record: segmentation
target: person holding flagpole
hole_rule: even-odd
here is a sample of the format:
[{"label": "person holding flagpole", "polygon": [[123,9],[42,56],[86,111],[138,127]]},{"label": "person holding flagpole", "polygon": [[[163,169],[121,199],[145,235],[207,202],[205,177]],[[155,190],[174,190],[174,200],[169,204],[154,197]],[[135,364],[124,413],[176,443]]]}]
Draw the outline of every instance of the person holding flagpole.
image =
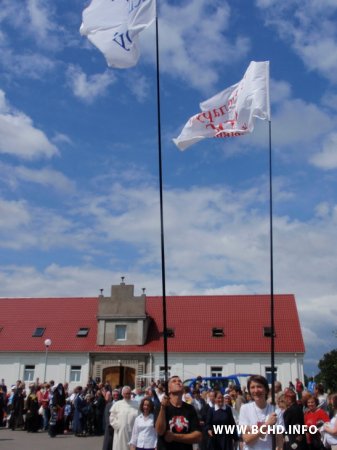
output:
[{"label": "person holding flagpole", "polygon": [[[271,450],[273,445],[271,433],[268,432],[268,427],[279,425],[283,431],[284,425],[281,411],[275,412],[275,407],[267,402],[269,391],[269,387],[267,379],[260,375],[253,375],[248,379],[247,386],[248,391],[251,396],[252,401],[241,406],[239,417],[239,424],[246,427],[246,432],[241,435],[244,443],[243,450]],[[276,435],[276,446],[279,450],[283,448],[283,437],[281,433]],[[255,431],[255,426],[258,429]]]},{"label": "person holding flagpole", "polygon": [[182,401],[183,391],[183,384],[181,380],[178,376],[172,376],[168,381],[168,386],[169,396],[165,395],[163,396],[159,410],[157,408],[155,425],[158,436],[157,450],[193,450],[193,444],[201,442],[202,434],[200,429],[198,417],[194,406],[188,404]]}]

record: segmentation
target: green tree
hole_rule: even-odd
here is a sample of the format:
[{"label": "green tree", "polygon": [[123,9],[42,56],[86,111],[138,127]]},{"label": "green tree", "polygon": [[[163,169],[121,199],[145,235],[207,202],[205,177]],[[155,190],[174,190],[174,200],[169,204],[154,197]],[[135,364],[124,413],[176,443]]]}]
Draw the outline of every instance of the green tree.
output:
[{"label": "green tree", "polygon": [[333,392],[337,392],[337,350],[335,349],[325,354],[318,364],[320,371],[315,380],[323,383],[324,387],[329,390]]}]

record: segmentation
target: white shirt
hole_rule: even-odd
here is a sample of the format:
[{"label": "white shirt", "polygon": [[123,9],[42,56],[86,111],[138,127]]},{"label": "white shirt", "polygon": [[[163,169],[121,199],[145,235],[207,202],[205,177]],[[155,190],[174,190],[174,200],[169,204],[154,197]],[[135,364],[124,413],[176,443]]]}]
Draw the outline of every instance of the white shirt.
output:
[{"label": "white shirt", "polygon": [[158,398],[160,402],[161,402],[161,401],[165,394],[165,392],[161,392],[157,389],[155,390]]},{"label": "white shirt", "polygon": [[200,400],[195,398],[194,398],[192,402],[192,404],[198,412],[199,411],[202,409],[202,404]]},{"label": "white shirt", "polygon": [[[239,417],[239,424],[242,425],[249,425],[247,426],[255,425],[259,423],[265,423],[268,418],[268,416],[274,412],[274,407],[268,403],[265,408],[261,409],[254,402],[250,402],[241,406]],[[244,450],[272,450],[272,435],[266,435],[258,438],[255,442],[250,444],[244,443]],[[282,414],[275,411],[277,414],[277,421],[275,425],[280,425],[284,426]]]},{"label": "white shirt", "polygon": [[226,406],[225,405],[221,407],[220,407],[216,404],[213,406],[215,411],[218,411],[219,409],[226,410]]},{"label": "white shirt", "polygon": [[[326,432],[325,433],[325,438],[328,444],[333,445],[337,445],[337,436],[335,435],[330,434]],[[329,425],[333,428],[337,420],[337,413],[330,421]],[[324,430],[324,427],[323,428]]]},{"label": "white shirt", "polygon": [[154,418],[153,414],[148,415],[150,416],[145,416],[141,413],[136,419],[133,427],[131,439],[130,444],[136,447],[143,448],[154,449],[157,444],[157,434],[155,430],[154,423]]},{"label": "white shirt", "polygon": [[[236,423],[238,423],[238,414],[237,412],[232,406],[228,405],[227,406],[231,409],[233,417]],[[216,411],[220,409],[221,409],[225,410],[226,409],[226,405],[224,405],[220,408],[218,407],[220,406],[216,405],[214,407],[215,412]]]}]

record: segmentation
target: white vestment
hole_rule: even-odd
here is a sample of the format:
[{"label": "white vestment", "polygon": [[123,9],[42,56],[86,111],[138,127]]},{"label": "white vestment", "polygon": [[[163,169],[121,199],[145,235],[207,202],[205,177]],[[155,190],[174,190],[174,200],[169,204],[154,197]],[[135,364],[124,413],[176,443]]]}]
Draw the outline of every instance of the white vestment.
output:
[{"label": "white vestment", "polygon": [[129,450],[129,444],[131,437],[133,426],[136,418],[138,414],[138,402],[132,400],[128,401],[124,400],[117,401],[112,407],[110,411],[110,423],[114,430],[113,445],[113,450]]}]

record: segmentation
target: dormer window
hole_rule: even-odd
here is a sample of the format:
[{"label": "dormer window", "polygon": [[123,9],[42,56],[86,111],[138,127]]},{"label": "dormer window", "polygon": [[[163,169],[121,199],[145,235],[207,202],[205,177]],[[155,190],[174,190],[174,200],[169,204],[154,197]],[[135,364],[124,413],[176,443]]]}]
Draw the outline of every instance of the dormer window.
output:
[{"label": "dormer window", "polygon": [[218,327],[214,327],[213,329],[212,327],[212,337],[224,337],[224,332],[223,328]]},{"label": "dormer window", "polygon": [[45,329],[44,327],[37,327],[34,332],[33,331],[32,337],[42,337],[44,333]]},{"label": "dormer window", "polygon": [[[263,336],[266,337],[272,337],[272,327],[266,326],[264,327],[263,328]],[[276,336],[275,331],[274,329],[274,337]]]},{"label": "dormer window", "polygon": [[116,325],[115,330],[115,339],[118,341],[125,341],[127,338],[127,325]]},{"label": "dormer window", "polygon": [[87,337],[90,329],[88,328],[80,328],[77,333],[76,336],[79,337]]}]

